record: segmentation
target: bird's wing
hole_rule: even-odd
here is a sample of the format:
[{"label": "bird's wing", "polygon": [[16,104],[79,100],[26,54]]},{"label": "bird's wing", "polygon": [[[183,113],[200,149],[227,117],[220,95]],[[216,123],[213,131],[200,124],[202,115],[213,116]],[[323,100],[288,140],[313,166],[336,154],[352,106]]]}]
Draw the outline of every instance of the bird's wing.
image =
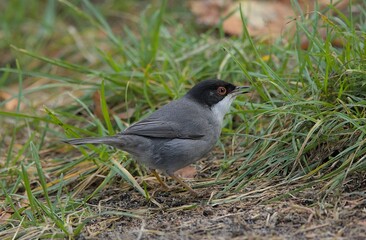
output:
[{"label": "bird's wing", "polygon": [[192,139],[198,139],[204,136],[204,135],[200,133],[196,133],[188,132],[181,128],[178,123],[170,121],[163,121],[151,118],[143,120],[132,125],[124,131],[119,134],[126,135],[136,135],[148,137],[163,138],[168,138],[173,139],[171,138]]}]

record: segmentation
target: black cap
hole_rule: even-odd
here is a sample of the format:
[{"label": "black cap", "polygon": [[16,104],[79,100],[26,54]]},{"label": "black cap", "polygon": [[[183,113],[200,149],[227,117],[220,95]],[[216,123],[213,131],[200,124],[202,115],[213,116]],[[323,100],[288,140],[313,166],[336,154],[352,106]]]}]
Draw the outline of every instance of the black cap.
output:
[{"label": "black cap", "polygon": [[186,95],[186,97],[190,98],[198,102],[198,103],[206,105],[210,107],[218,103],[237,88],[236,86],[230,83],[217,79],[209,79],[211,80],[206,80],[202,81],[197,84],[191,89],[190,89]]}]

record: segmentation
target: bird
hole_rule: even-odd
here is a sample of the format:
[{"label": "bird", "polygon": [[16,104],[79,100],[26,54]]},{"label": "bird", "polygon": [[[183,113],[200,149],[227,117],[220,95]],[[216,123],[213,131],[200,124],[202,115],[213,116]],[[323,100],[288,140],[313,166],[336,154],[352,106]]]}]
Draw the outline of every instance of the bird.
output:
[{"label": "bird", "polygon": [[239,94],[247,93],[251,90],[249,86],[238,86],[220,79],[208,79],[199,82],[195,85],[181,98],[174,100],[163,106],[145,118],[131,125],[121,132],[111,136],[66,139],[64,142],[72,145],[95,144],[106,144],[122,150],[130,154],[139,163],[150,169],[153,174],[164,188],[170,188],[162,180],[157,172],[158,169],[164,174],[171,177],[189,191],[192,195],[197,196],[197,192],[175,174],[176,171],[185,167],[199,160],[211,151],[217,143],[222,130],[224,117],[229,111],[232,103]]}]

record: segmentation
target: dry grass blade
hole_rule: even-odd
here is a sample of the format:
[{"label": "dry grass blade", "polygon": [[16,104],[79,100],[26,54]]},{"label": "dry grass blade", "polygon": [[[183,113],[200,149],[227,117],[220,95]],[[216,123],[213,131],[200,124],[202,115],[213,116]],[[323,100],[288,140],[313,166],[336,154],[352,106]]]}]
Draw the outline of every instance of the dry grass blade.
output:
[{"label": "dry grass blade", "polygon": [[121,164],[114,159],[111,159],[111,162],[116,166],[119,171],[118,171],[120,174],[125,180],[130,182],[140,193],[143,196],[147,199],[151,198],[150,197],[147,192],[142,189],[142,188],[137,182],[134,178]]}]

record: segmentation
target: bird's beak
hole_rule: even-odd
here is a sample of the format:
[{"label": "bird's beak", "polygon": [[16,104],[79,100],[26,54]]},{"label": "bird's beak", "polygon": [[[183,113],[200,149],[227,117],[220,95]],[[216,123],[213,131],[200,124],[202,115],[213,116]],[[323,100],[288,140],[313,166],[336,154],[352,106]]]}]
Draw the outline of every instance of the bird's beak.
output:
[{"label": "bird's beak", "polygon": [[231,93],[232,94],[235,96],[240,95],[238,94],[243,94],[248,93],[251,89],[251,87],[247,86],[239,86],[235,88]]}]

